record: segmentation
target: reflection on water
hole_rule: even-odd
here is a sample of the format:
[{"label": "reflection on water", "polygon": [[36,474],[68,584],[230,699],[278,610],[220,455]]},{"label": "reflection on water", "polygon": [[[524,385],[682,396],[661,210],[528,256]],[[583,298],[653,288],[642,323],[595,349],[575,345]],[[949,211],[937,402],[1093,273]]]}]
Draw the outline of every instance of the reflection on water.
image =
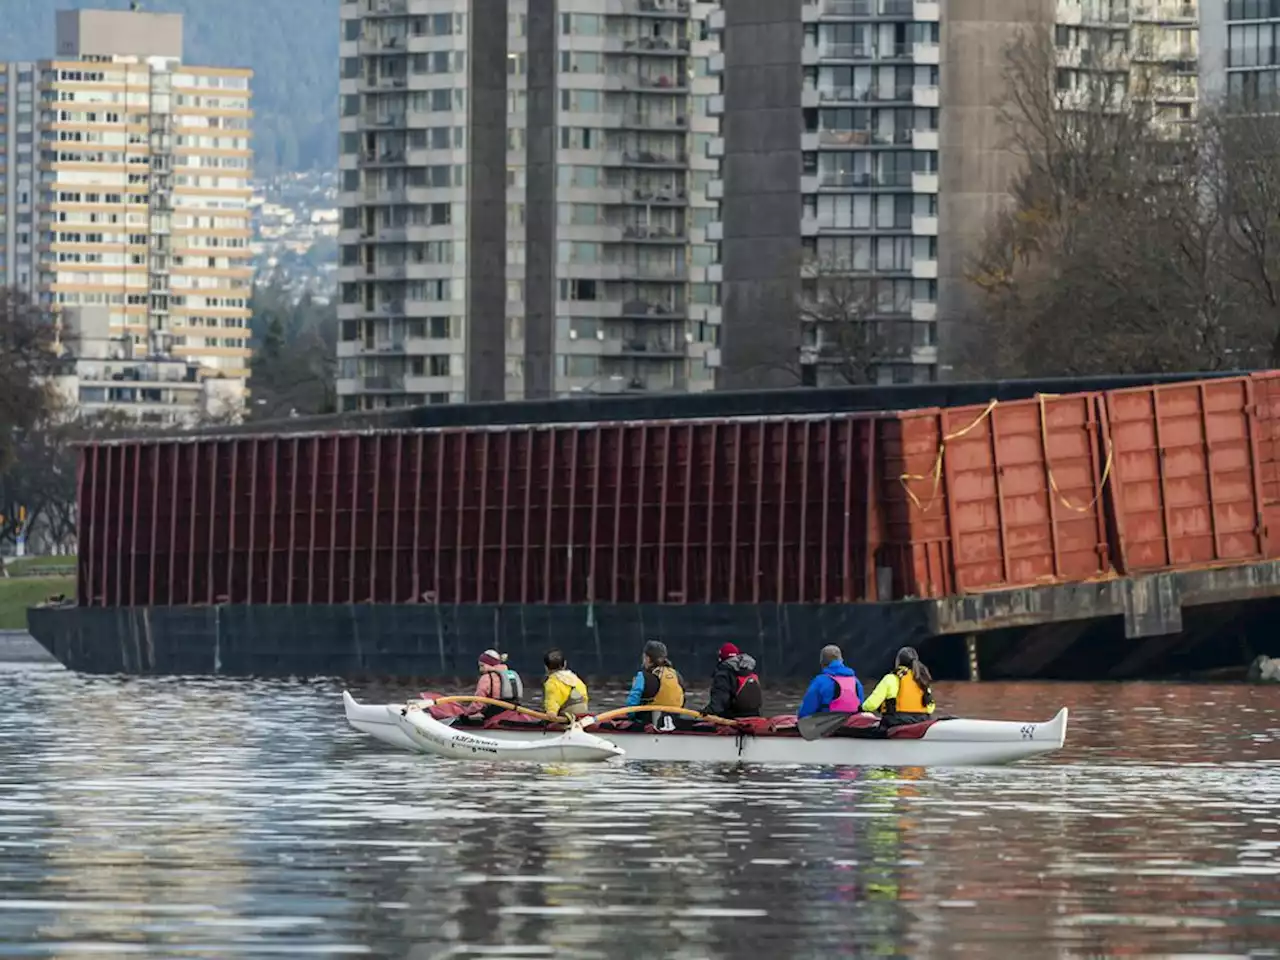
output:
[{"label": "reflection on water", "polygon": [[[395,753],[346,728],[336,685],[94,679],[57,671],[7,671],[0,681],[0,956],[79,958],[111,954],[206,958],[283,956],[681,958],[868,956],[1060,957],[1153,955],[1280,956],[1280,688],[1163,686],[953,685],[939,692],[948,709],[968,715],[1046,720],[1064,703],[1073,709],[1067,749],[1047,761],[989,770],[744,769],[674,765],[521,768],[455,764]],[[406,691],[364,689],[362,699],[400,698]]]}]

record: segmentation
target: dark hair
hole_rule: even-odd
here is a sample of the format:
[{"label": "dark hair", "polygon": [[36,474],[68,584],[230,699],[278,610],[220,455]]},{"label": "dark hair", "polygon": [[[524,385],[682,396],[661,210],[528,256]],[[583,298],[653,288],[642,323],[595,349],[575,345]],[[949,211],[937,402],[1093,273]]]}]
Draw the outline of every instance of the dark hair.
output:
[{"label": "dark hair", "polygon": [[544,657],[544,664],[548,670],[558,670],[563,669],[566,665],[566,660],[561,650],[557,648],[553,648],[546,653]]},{"label": "dark hair", "polygon": [[909,668],[916,683],[921,689],[923,696],[923,701],[926,706],[934,702],[931,690],[932,677],[930,672],[920,659],[918,653],[915,648],[907,646],[900,649],[897,653],[895,662],[897,668]]},{"label": "dark hair", "polygon": [[668,651],[666,645],[660,641],[654,640],[650,640],[645,645],[643,652],[654,664],[660,666],[669,665],[668,656]]}]

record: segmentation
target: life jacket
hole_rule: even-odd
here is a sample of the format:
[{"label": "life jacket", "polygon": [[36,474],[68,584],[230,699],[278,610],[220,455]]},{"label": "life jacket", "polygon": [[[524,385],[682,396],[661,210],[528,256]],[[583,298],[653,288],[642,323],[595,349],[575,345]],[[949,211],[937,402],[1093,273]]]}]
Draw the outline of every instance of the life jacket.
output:
[{"label": "life jacket", "polygon": [[660,682],[657,690],[652,697],[644,701],[645,705],[651,705],[663,707],[683,707],[685,700],[685,692],[675,669],[668,665],[655,667],[651,672]]},{"label": "life jacket", "polygon": [[754,715],[758,716],[763,706],[763,695],[758,676],[755,672],[734,677],[736,683],[735,688],[730,704],[730,710],[731,714]]},{"label": "life jacket", "polygon": [[931,691],[918,684],[911,669],[907,667],[897,667],[894,672],[898,679],[898,694],[896,698],[887,698],[879,711],[884,714],[899,713],[927,713],[932,699]]},{"label": "life jacket", "polygon": [[861,705],[857,690],[857,676],[838,676],[827,674],[835,682],[837,689],[837,695],[831,702],[828,708],[830,712],[857,713]]},{"label": "life jacket", "polygon": [[586,712],[588,705],[588,699],[585,683],[574,673],[567,669],[561,669],[551,675],[569,688],[570,692],[559,712],[563,715],[570,716],[576,716]]},{"label": "life jacket", "polygon": [[509,667],[496,674],[500,681],[499,695],[495,698],[517,704],[521,703],[524,691],[522,681],[518,673]]}]

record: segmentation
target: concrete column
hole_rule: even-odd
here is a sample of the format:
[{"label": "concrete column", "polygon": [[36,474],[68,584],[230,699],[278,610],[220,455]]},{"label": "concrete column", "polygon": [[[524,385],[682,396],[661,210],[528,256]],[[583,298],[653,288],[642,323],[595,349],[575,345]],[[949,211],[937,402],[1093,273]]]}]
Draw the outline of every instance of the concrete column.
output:
[{"label": "concrete column", "polygon": [[467,245],[466,394],[468,401],[499,401],[505,399],[506,281],[506,195],[508,0],[472,0],[468,17],[469,44],[468,57],[469,86],[468,93]]},{"label": "concrete column", "polygon": [[944,379],[961,345],[962,328],[956,326],[978,306],[966,276],[991,220],[1009,201],[1008,190],[1022,163],[1010,147],[1010,132],[1001,121],[1002,108],[1007,98],[1006,51],[1023,30],[1050,29],[1055,19],[1055,0],[948,0],[943,9],[940,77],[939,154],[939,238],[938,326],[940,375]]},{"label": "concrete column", "polygon": [[723,136],[725,141],[724,178],[722,262],[722,363],[717,380],[721,390],[796,387],[801,332],[797,304],[800,287],[801,241],[800,236],[803,114],[801,109],[803,28],[801,0],[735,0],[726,4],[723,49],[725,54]]},{"label": "concrete column", "polygon": [[556,189],[558,36],[556,0],[530,0],[527,21],[527,65],[526,196],[525,219],[526,258],[524,292],[524,387],[526,400],[552,397],[555,381],[555,323],[557,292],[556,255]]}]

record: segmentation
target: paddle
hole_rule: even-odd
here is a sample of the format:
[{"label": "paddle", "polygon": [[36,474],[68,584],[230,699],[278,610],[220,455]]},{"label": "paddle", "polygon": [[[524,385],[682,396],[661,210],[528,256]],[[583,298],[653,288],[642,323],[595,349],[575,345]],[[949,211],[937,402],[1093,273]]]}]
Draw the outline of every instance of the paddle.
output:
[{"label": "paddle", "polygon": [[797,721],[797,729],[804,740],[811,741],[821,739],[830,736],[845,725],[846,721],[856,714],[844,712],[824,712],[807,716]]},{"label": "paddle", "polygon": [[468,695],[460,695],[443,697],[431,700],[409,701],[413,704],[428,707],[438,704],[461,703],[479,703],[501,707],[511,711],[547,722],[553,723],[564,722],[561,718],[554,717],[546,713],[522,707],[508,702],[480,696]]},{"label": "paddle", "polygon": [[648,705],[623,707],[607,711],[593,718],[596,723],[637,712],[649,712],[656,711],[669,714],[698,718],[714,724],[737,726],[737,721],[710,715],[704,715],[695,710],[681,707],[661,707],[650,704]]}]

